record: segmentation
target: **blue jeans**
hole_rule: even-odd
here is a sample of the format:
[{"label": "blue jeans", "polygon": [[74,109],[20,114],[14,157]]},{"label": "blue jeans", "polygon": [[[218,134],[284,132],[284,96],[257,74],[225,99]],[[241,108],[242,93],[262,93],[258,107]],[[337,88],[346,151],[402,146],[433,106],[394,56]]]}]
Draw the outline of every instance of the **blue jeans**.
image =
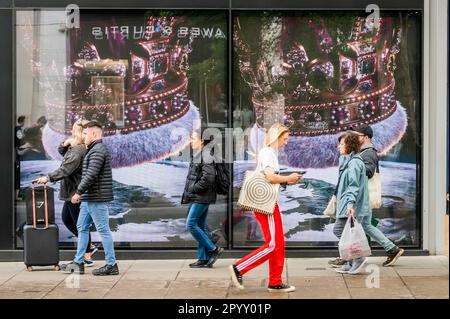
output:
[{"label": "blue jeans", "polygon": [[390,240],[377,228],[371,224],[371,221],[372,217],[370,216],[366,216],[362,218],[358,218],[358,220],[361,224],[367,236],[368,235],[373,240],[380,244],[384,249],[386,251],[388,251],[397,246]]},{"label": "blue jeans", "polygon": [[186,228],[192,235],[198,243],[198,260],[208,260],[210,251],[214,250],[216,247],[209,238],[207,229],[206,228],[206,221],[209,205],[209,204],[192,203],[189,209],[186,224]]},{"label": "blue jeans", "polygon": [[109,225],[109,213],[107,204],[104,202],[82,202],[80,206],[80,211],[77,223],[78,236],[77,251],[74,260],[77,263],[84,263],[84,255],[89,239],[89,229],[92,221],[101,237],[105,254],[106,264],[109,265],[113,265],[116,263],[113,240]]}]

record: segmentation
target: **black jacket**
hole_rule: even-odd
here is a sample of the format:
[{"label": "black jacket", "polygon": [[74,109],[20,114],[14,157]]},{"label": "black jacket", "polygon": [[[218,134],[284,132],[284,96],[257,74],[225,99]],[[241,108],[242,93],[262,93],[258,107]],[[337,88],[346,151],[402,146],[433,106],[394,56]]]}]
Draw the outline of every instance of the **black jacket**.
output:
[{"label": "black jacket", "polygon": [[58,169],[48,174],[48,178],[50,182],[61,181],[59,197],[61,200],[70,201],[72,196],[74,195],[81,180],[82,174],[82,166],[84,157],[86,153],[86,147],[84,144],[71,147],[69,146],[64,146],[61,144],[58,149],[59,153],[64,156],[62,163]]},{"label": "black jacket", "polygon": [[216,202],[216,198],[217,196],[215,186],[215,178],[216,174],[215,167],[214,163],[207,164],[194,160],[191,161],[182,199],[182,204],[192,203],[196,203],[211,204]]},{"label": "black jacket", "polygon": [[108,150],[101,140],[96,140],[88,146],[86,155],[83,162],[82,179],[77,189],[76,193],[81,195],[81,201],[105,202],[113,200],[112,179],[112,175],[110,154]]}]

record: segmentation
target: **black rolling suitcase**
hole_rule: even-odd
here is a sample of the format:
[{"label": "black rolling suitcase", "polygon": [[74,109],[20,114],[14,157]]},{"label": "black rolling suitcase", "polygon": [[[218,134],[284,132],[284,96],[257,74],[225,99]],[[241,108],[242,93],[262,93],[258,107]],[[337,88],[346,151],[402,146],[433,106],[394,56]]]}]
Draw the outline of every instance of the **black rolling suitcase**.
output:
[{"label": "black rolling suitcase", "polygon": [[[47,210],[48,218],[48,224],[55,224],[54,194],[54,189],[45,185],[41,186],[35,186],[33,183],[26,191],[25,197],[26,201],[26,214],[27,212],[26,221],[26,225],[33,225],[33,213],[37,214],[36,215],[36,224],[45,224],[45,210]],[[47,202],[47,206],[44,205],[45,201]]]},{"label": "black rolling suitcase", "polygon": [[43,187],[44,192],[43,203],[42,203],[44,214],[43,223],[38,223],[37,220],[36,197],[34,191],[34,185],[31,188],[31,199],[33,204],[32,215],[32,225],[24,225],[24,262],[28,271],[32,271],[32,266],[54,266],[55,270],[59,270],[59,237],[58,226],[55,224],[50,224],[48,216],[49,200],[47,193],[47,186]]}]

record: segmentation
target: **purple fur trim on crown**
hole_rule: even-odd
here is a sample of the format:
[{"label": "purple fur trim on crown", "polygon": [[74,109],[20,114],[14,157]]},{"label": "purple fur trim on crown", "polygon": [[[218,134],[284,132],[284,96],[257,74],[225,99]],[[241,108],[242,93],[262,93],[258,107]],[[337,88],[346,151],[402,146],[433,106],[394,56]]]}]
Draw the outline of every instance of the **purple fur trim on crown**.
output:
[{"label": "purple fur trim on crown", "polygon": [[[284,151],[280,152],[279,158],[281,164],[302,168],[324,168],[338,165],[339,153],[337,149],[338,136],[343,133],[338,134],[314,136],[313,137],[295,136],[290,136],[289,141]],[[405,109],[397,101],[397,110],[388,118],[380,122],[371,125],[374,132],[374,136],[372,142],[380,154],[385,154],[396,144],[400,141],[406,131],[407,123],[407,117]],[[259,149],[263,146],[264,140],[264,131],[254,126],[251,135],[252,149]]]},{"label": "purple fur trim on crown", "polygon": [[[182,150],[189,142],[191,132],[196,129],[200,122],[200,116],[198,110],[191,102],[189,111],[184,116],[177,120],[167,124],[154,128],[123,135],[119,134],[102,138],[108,148],[111,154],[112,167],[114,168],[137,165],[143,162],[159,160],[169,156]],[[57,152],[58,145],[68,137],[51,129],[48,125],[44,127],[43,136],[43,142],[45,150],[53,159],[58,160],[62,159],[61,155]],[[173,139],[170,138],[173,134]]]}]

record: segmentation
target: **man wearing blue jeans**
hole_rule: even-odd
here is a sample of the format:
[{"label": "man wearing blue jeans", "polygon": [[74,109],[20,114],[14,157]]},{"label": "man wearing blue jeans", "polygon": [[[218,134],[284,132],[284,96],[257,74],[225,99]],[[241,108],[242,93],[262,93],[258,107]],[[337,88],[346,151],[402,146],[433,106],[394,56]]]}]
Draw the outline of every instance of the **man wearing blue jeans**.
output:
[{"label": "man wearing blue jeans", "polygon": [[84,141],[87,148],[87,153],[83,161],[82,174],[82,178],[76,192],[70,201],[75,204],[81,201],[80,212],[77,223],[78,236],[77,251],[73,261],[68,264],[62,265],[61,269],[67,273],[75,273],[84,274],[84,253],[88,243],[90,226],[93,222],[97,230],[101,237],[105,253],[106,265],[98,269],[92,271],[92,275],[118,275],[119,271],[115,257],[113,240],[109,225],[109,221],[108,202],[113,201],[112,179],[112,175],[110,154],[106,147],[102,142],[102,127],[98,122],[92,121],[87,123],[83,131]]}]

